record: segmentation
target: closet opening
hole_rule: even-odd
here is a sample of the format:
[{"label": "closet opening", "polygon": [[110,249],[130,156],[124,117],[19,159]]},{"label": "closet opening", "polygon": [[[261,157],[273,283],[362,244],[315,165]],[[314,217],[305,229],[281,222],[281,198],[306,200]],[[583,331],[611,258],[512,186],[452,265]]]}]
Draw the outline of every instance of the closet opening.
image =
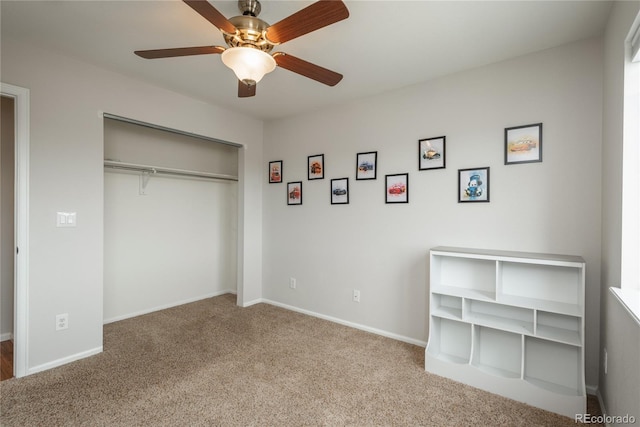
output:
[{"label": "closet opening", "polygon": [[237,293],[238,197],[238,145],[104,113],[104,290],[103,321],[107,323],[227,293]]}]

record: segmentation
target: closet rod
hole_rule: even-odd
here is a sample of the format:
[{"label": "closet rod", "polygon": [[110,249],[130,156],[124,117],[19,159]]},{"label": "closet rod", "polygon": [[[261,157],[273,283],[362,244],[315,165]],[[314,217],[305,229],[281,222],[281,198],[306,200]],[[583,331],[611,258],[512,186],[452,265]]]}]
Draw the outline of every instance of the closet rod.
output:
[{"label": "closet rod", "polygon": [[120,169],[144,172],[148,172],[152,174],[165,174],[185,176],[210,179],[215,179],[231,181],[238,181],[238,177],[230,175],[212,173],[180,169],[146,165],[122,162],[110,160],[104,160],[104,167],[116,169]]}]

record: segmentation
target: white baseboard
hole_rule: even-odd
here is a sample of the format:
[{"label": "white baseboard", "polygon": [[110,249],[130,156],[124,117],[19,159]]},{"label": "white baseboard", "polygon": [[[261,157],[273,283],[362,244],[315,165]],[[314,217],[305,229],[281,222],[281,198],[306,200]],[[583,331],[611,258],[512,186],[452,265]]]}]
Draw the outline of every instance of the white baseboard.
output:
[{"label": "white baseboard", "polygon": [[162,310],[186,304],[230,293],[236,293],[236,290],[225,290],[219,291],[213,293],[200,296],[170,303],[142,310],[113,317],[103,320],[103,324],[107,324],[119,321]]},{"label": "white baseboard", "polygon": [[341,319],[292,306],[267,299],[262,299],[259,301],[252,301],[250,305],[261,302],[304,314],[350,327],[379,335],[389,338],[415,345],[422,347],[426,347],[426,342],[375,328]]},{"label": "white baseboard", "polygon": [[587,384],[585,388],[586,388],[586,393],[590,395],[594,395],[597,396],[598,394],[598,386],[596,385],[589,385]]},{"label": "white baseboard", "polygon": [[[596,393],[597,398],[600,406],[601,411],[606,421],[607,415],[607,410],[605,406],[604,401],[600,392],[600,389],[598,389]],[[611,425],[610,424],[605,422],[605,426],[609,427]]]},{"label": "white baseboard", "polygon": [[82,352],[66,357],[49,362],[27,369],[26,376],[30,375],[64,365],[78,360],[98,354],[103,351],[103,347],[101,346],[96,348]]},{"label": "white baseboard", "polygon": [[12,340],[13,338],[13,334],[10,332],[6,333],[4,333],[0,334],[0,342],[5,341]]},{"label": "white baseboard", "polygon": [[245,308],[256,304],[265,302],[266,303],[268,301],[261,299],[263,298],[259,298],[242,304],[242,307]]}]

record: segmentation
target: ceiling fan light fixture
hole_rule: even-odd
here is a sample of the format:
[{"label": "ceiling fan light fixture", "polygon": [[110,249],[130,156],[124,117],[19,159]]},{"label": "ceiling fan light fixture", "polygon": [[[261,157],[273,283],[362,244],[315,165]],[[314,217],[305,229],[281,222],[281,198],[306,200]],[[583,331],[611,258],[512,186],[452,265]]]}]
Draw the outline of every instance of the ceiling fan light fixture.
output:
[{"label": "ceiling fan light fixture", "polygon": [[258,49],[250,47],[233,47],[225,50],[221,55],[222,62],[228,67],[232,69],[239,80],[249,84],[256,84],[262,79],[264,75],[274,70],[276,66],[276,62],[270,54]]},{"label": "ceiling fan light fixture", "polygon": [[282,52],[270,53],[274,47],[350,17],[349,12],[342,0],[317,0],[306,7],[271,25],[257,17],[261,9],[260,0],[237,0],[242,15],[232,17],[228,19],[208,1],[200,0],[181,0],[216,28],[220,30],[228,48],[220,46],[202,46],[144,50],[134,51],[136,55],[146,59],[167,58],[196,55],[221,54],[222,63],[233,70],[238,80],[238,97],[243,98],[255,96],[257,83],[268,73],[272,72],[277,66],[329,86],[334,86],[342,80],[343,75]]}]

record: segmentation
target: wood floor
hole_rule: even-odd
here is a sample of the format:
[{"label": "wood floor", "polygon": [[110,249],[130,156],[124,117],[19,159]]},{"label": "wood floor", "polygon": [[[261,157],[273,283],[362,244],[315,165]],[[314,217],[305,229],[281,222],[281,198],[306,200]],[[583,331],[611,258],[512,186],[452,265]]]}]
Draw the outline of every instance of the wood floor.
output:
[{"label": "wood floor", "polygon": [[12,378],[13,376],[13,341],[8,340],[0,342],[0,381]]}]

